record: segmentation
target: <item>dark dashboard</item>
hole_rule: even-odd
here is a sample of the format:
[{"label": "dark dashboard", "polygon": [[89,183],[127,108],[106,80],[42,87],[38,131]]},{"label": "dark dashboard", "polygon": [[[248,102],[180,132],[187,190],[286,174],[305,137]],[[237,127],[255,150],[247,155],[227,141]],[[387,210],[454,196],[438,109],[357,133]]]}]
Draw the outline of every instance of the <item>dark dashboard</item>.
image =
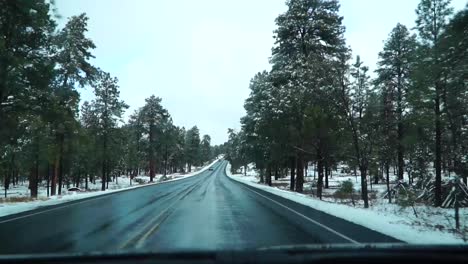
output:
[{"label": "dark dashboard", "polygon": [[35,263],[52,263],[59,264],[78,263],[82,264],[93,263],[117,263],[121,264],[134,263],[204,263],[231,263],[235,264],[246,263],[300,263],[335,264],[344,263],[348,264],[383,263],[393,264],[434,263],[468,263],[468,246],[408,246],[400,246],[376,247],[372,246],[352,247],[337,247],[317,246],[284,247],[268,248],[256,250],[240,251],[220,251],[157,253],[153,252],[129,252],[107,253],[72,254],[28,255],[18,255],[0,256],[0,263],[20,263],[24,264]]}]

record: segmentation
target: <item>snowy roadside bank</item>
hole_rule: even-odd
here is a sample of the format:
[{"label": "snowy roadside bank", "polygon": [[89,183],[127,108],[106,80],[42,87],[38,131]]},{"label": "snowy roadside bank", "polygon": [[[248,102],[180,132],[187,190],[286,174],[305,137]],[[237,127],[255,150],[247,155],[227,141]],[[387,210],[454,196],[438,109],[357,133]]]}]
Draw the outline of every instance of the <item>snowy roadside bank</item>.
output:
[{"label": "snowy roadside bank", "polygon": [[[354,207],[321,200],[310,196],[260,184],[255,176],[244,176],[240,174],[231,174],[230,169],[230,164],[227,164],[226,171],[227,176],[234,180],[279,196],[343,219],[409,243],[414,244],[467,244],[468,241],[463,239],[461,235],[450,232],[447,229],[437,230],[422,223],[418,225],[413,220],[405,216],[397,215],[398,211],[393,204],[377,205],[367,209]],[[421,211],[420,215],[424,213],[425,221],[434,221],[431,223],[439,223],[446,220],[443,215],[431,214],[430,210],[427,212]],[[462,214],[468,214],[465,209]],[[440,208],[432,208],[431,209],[437,210]]]},{"label": "snowy roadside bank", "polygon": [[[113,184],[110,189],[103,191],[98,190],[83,192],[68,192],[64,195],[48,197],[40,197],[36,199],[28,201],[8,202],[0,203],[0,217],[36,209],[41,207],[61,204],[62,203],[93,197],[142,187],[164,183],[183,179],[197,175],[203,172],[220,160],[218,158],[211,163],[191,173],[185,174],[177,174],[167,175],[168,180],[162,181],[161,179],[161,175],[155,178],[155,182],[151,183],[146,182],[142,184],[136,183],[135,181],[131,187],[128,180],[124,183],[121,178],[121,184]],[[138,177],[145,178],[140,176]],[[25,187],[26,191],[27,187]]]}]

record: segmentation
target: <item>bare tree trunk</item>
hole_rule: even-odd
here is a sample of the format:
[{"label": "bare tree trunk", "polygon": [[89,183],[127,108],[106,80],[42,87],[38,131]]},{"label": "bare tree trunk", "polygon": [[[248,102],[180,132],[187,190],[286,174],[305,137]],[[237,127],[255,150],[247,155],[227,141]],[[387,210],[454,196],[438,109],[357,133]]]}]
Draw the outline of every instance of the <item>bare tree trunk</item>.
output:
[{"label": "bare tree trunk", "polygon": [[30,183],[28,184],[30,185],[31,197],[36,198],[37,198],[38,194],[38,180],[39,168],[38,153],[36,153],[35,161],[34,162],[34,166],[31,171]]},{"label": "bare tree trunk", "polygon": [[167,174],[167,170],[168,158],[168,147],[166,143],[165,146],[165,154],[164,165],[164,169],[163,178],[165,179]]},{"label": "bare tree trunk", "polygon": [[364,207],[367,208],[369,207],[368,197],[367,184],[367,167],[362,165],[360,166],[361,180],[361,192],[362,198],[364,202]]},{"label": "bare tree trunk", "polygon": [[60,160],[59,155],[57,152],[55,159],[53,167],[53,173],[51,183],[51,196],[52,196],[56,195],[57,181],[57,179],[59,171],[59,166]]},{"label": "bare tree trunk", "polygon": [[15,160],[15,153],[13,152],[11,156],[9,170],[6,175],[5,173],[4,186],[5,191],[4,194],[5,198],[7,198],[7,190],[9,189],[11,178],[14,181]]},{"label": "bare tree trunk", "polygon": [[387,163],[385,164],[386,172],[386,178],[387,190],[389,201],[389,203],[392,203],[391,194],[390,185],[389,168],[389,164]]},{"label": "bare tree trunk", "polygon": [[149,137],[149,159],[150,178],[150,182],[153,182],[153,180],[155,176],[155,164],[154,141],[154,124],[150,124]]},{"label": "bare tree trunk", "polygon": [[81,175],[81,171],[82,170],[78,169],[77,176],[75,182],[75,187],[76,187],[78,188],[80,184],[80,180],[81,176],[80,173]]},{"label": "bare tree trunk", "polygon": [[304,174],[303,155],[300,151],[298,154],[297,161],[297,173],[296,182],[295,191],[301,193],[303,192]]},{"label": "bare tree trunk", "polygon": [[150,158],[150,163],[149,168],[150,166],[150,172],[149,174],[150,178],[150,182],[153,182],[153,180],[155,176],[155,163],[154,158]]},{"label": "bare tree trunk", "polygon": [[61,133],[59,135],[59,167],[58,182],[59,186],[58,193],[60,196],[62,192],[63,172],[63,151],[64,139],[64,135],[65,134]]},{"label": "bare tree trunk", "polygon": [[107,179],[106,175],[107,165],[107,136],[108,135],[104,134],[103,139],[103,158],[102,162],[101,183],[101,191],[105,191],[106,187],[106,183]]},{"label": "bare tree trunk", "polygon": [[293,191],[295,187],[295,173],[296,163],[296,159],[295,157],[291,157],[290,164],[290,174],[291,172],[290,179],[290,190]]},{"label": "bare tree trunk", "polygon": [[110,175],[109,166],[109,162],[106,162],[106,166],[107,164],[106,169],[106,189],[109,189]]},{"label": "bare tree trunk", "polygon": [[440,86],[437,81],[435,88],[435,109],[434,107],[435,115],[435,168],[436,172],[435,185],[435,206],[441,206],[442,202],[442,194],[441,183],[442,179],[441,174],[441,136],[442,132],[440,116]]},{"label": "bare tree trunk", "polygon": [[265,183],[264,174],[264,168],[262,168],[264,167],[260,168],[260,183],[263,183],[261,184]]},{"label": "bare tree trunk", "polygon": [[401,75],[399,71],[398,78],[398,83],[397,90],[398,88],[397,94],[398,92],[397,107],[397,137],[398,141],[397,152],[398,174],[398,178],[399,180],[403,180],[404,170],[404,155],[403,134],[403,128],[402,113],[403,109],[402,104],[402,94],[401,79]]},{"label": "bare tree trunk", "polygon": [[454,205],[455,213],[455,224],[456,230],[460,230],[460,225],[459,208],[458,195],[459,194],[455,195],[455,201]]},{"label": "bare tree trunk", "polygon": [[7,184],[8,180],[8,176],[6,175],[5,174],[4,185],[4,197],[7,198],[7,194],[8,186],[7,188],[8,182]]},{"label": "bare tree trunk", "polygon": [[47,197],[51,196],[50,195],[50,177],[51,175],[50,164],[51,163],[47,162],[47,169],[46,173],[47,173],[46,185]]},{"label": "bare tree trunk", "polygon": [[317,197],[318,195],[319,199],[322,199],[323,179],[323,177],[324,171],[323,173],[324,168],[323,159],[320,153],[320,151],[318,151],[317,156],[317,165],[316,169],[318,174],[317,189]]},{"label": "bare tree trunk", "polygon": [[328,190],[329,186],[329,177],[330,167],[328,166],[328,162],[325,162],[325,188],[327,188]]},{"label": "bare tree trunk", "polygon": [[272,178],[271,166],[269,163],[267,166],[266,182],[270,187],[272,185],[272,181],[271,176]]}]

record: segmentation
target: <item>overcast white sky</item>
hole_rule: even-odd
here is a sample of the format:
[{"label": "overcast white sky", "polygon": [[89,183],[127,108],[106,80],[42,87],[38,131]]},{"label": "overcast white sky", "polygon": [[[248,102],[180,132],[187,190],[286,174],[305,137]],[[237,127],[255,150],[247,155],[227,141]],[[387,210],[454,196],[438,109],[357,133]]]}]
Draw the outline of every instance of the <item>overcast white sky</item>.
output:
[{"label": "overcast white sky", "polygon": [[[126,116],[144,104],[144,99],[153,94],[162,98],[163,106],[168,109],[176,125],[190,127],[197,125],[203,134],[209,134],[212,138],[212,143],[219,144],[227,140],[227,128],[239,128],[239,120],[244,114],[243,104],[249,93],[249,81],[256,72],[271,68],[268,63],[273,43],[272,33],[275,28],[274,20],[281,13],[286,12],[285,0],[83,0],[56,0],[58,11],[62,18],[58,24],[63,25],[68,17],[86,12],[90,19],[88,36],[93,39],[97,47],[94,53],[96,57],[94,64],[120,79],[121,97],[131,106]],[[341,0],[341,13],[344,17],[347,42],[352,48],[355,55],[359,54],[372,71],[375,67],[378,53],[392,28],[399,22],[411,28],[414,26],[415,10],[419,0]],[[451,2],[455,10],[463,9],[467,0],[455,0]],[[89,88],[81,91],[82,99],[87,100],[92,99],[92,92]]]}]

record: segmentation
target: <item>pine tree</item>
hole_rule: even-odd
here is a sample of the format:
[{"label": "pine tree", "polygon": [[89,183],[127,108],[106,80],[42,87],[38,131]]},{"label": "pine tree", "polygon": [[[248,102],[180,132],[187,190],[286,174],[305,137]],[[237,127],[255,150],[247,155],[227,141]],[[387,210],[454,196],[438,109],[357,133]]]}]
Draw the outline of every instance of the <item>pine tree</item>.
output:
[{"label": "pine tree", "polygon": [[442,61],[442,75],[443,89],[441,97],[444,106],[442,110],[446,117],[447,125],[450,132],[448,141],[451,163],[449,169],[454,171],[457,175],[461,176],[465,185],[468,184],[467,180],[468,174],[468,159],[467,155],[468,137],[467,125],[468,115],[468,97],[466,80],[468,76],[467,67],[468,69],[468,39],[466,35],[468,28],[468,6],[465,9],[457,13],[450,21],[440,39],[440,45]]},{"label": "pine tree", "polygon": [[176,171],[185,172],[184,167],[187,162],[187,158],[185,155],[186,151],[185,150],[185,139],[186,131],[184,127],[178,128],[180,127],[175,127],[174,130],[174,147],[172,161],[173,172],[178,172]]},{"label": "pine tree", "polygon": [[106,183],[109,179],[109,157],[108,159],[109,138],[113,129],[117,126],[117,123],[121,118],[124,111],[128,106],[124,102],[119,99],[119,95],[120,95],[117,78],[110,77],[110,73],[100,72],[97,81],[94,85],[94,93],[97,98],[90,103],[96,116],[98,132],[102,143],[101,162],[102,169],[101,173],[102,183],[101,190],[106,190]]},{"label": "pine tree", "polygon": [[272,79],[281,86],[276,97],[283,102],[287,102],[282,110],[292,121],[290,127],[290,137],[295,139],[292,148],[296,153],[296,161],[297,169],[295,185],[297,192],[303,191],[305,153],[305,138],[303,125],[305,110],[310,104],[327,104],[324,100],[326,91],[331,84],[330,65],[340,54],[346,51],[343,34],[342,17],[338,15],[339,5],[335,0],[326,1],[292,0],[287,2],[288,10],[278,17],[276,21],[278,28],[275,32],[276,45],[273,49],[273,61]]},{"label": "pine tree", "polygon": [[[22,84],[28,72],[35,71],[34,67],[27,68],[26,65],[34,64],[37,62],[42,62],[47,51],[50,41],[50,35],[55,28],[55,24],[49,14],[49,6],[48,1],[24,1],[17,3],[3,0],[0,4],[0,37],[2,41],[0,44],[0,122],[6,121],[7,114],[19,109],[24,100],[32,88]],[[0,123],[0,128],[5,126]]]},{"label": "pine tree", "polygon": [[128,150],[126,159],[127,161],[127,169],[130,170],[130,178],[136,177],[139,173],[140,166],[140,162],[143,158],[142,141],[142,137],[144,129],[143,127],[140,113],[141,109],[135,111],[129,118],[126,127],[127,142],[126,142]]},{"label": "pine tree", "polygon": [[434,91],[427,91],[431,96],[433,101],[434,117],[435,143],[435,159],[434,163],[435,167],[435,205],[439,207],[442,203],[442,177],[441,173],[442,165],[442,125],[441,98],[443,89],[441,66],[441,53],[439,41],[447,25],[447,18],[452,12],[452,8],[449,7],[450,0],[422,0],[419,4],[416,10],[417,18],[416,22],[422,44],[422,48],[426,51],[421,59],[426,65],[426,74],[424,78]]},{"label": "pine tree", "polygon": [[[45,154],[41,150],[42,144],[39,140],[43,134],[45,126],[38,126],[44,122],[43,115],[47,105],[47,93],[52,80],[53,63],[50,58],[52,33],[56,26],[49,14],[49,5],[47,1],[22,2],[18,3],[3,1],[0,6],[0,119],[0,159],[9,158],[7,176],[5,176],[5,190],[7,189],[10,181],[17,173],[19,169],[16,162],[18,156],[26,156],[21,155],[25,148],[32,146],[20,141],[29,135],[29,140],[36,142],[35,148],[29,148],[27,153],[34,156],[35,163],[35,176],[30,178],[31,196],[37,197],[38,171]],[[25,125],[25,120],[32,120],[30,125]],[[7,157],[2,157],[5,150],[9,152]],[[38,115],[33,121],[32,114]]]},{"label": "pine tree", "polygon": [[76,85],[83,87],[84,86],[92,83],[97,74],[96,68],[91,65],[89,60],[94,57],[90,51],[95,48],[94,42],[85,36],[87,29],[87,23],[88,19],[84,13],[70,18],[64,28],[59,31],[55,38],[55,49],[53,57],[56,63],[56,78],[52,96],[51,97],[51,120],[54,124],[57,149],[54,164],[54,175],[52,179],[51,193],[55,196],[56,190],[56,182],[58,177],[58,194],[61,194],[61,190],[63,178],[63,159],[66,137],[73,134],[73,127],[77,125],[75,118],[78,112],[79,94],[76,90]]},{"label": "pine tree", "polygon": [[155,175],[155,171],[157,140],[156,138],[162,134],[161,131],[163,124],[168,120],[169,116],[166,110],[162,107],[160,98],[153,95],[145,100],[146,104],[142,108],[140,113],[142,122],[148,135],[149,144],[148,147],[148,155],[150,174],[150,181],[152,182]]},{"label": "pine tree", "polygon": [[314,105],[307,108],[305,112],[304,123],[304,132],[306,141],[304,146],[308,149],[313,160],[316,161],[318,174],[317,187],[317,197],[322,198],[322,191],[324,187],[328,189],[328,170],[331,164],[331,158],[337,137],[336,133],[338,124],[336,118],[335,113],[331,107],[326,108],[318,105]]},{"label": "pine tree", "polygon": [[[246,99],[244,107],[248,115],[243,117],[241,121],[243,128],[242,132],[244,139],[243,141],[238,134],[230,131],[231,142],[228,146],[235,144],[232,148],[231,152],[236,162],[233,162],[232,170],[236,170],[244,164],[241,157],[239,148],[242,141],[247,144],[251,144],[249,156],[250,154],[257,167],[260,171],[262,184],[264,178],[264,170],[269,170],[277,155],[275,150],[281,141],[279,137],[288,127],[289,122],[285,124],[286,119],[282,118],[285,104],[279,102],[279,86],[274,87],[269,73],[265,71],[256,74],[250,83],[250,88],[251,92],[249,98]],[[266,184],[271,184],[269,176],[267,179]],[[284,125],[278,129],[280,122]],[[284,141],[289,137],[283,137]]]},{"label": "pine tree", "polygon": [[98,129],[99,121],[97,115],[91,104],[86,100],[82,105],[80,118],[79,141],[78,139],[79,144],[78,148],[79,166],[83,168],[83,173],[85,176],[85,189],[88,189],[88,179],[94,182],[94,176],[97,171],[99,163],[100,162],[96,159],[96,155],[99,151],[99,139],[98,135],[99,127]]},{"label": "pine tree", "polygon": [[[371,118],[378,110],[378,106],[375,102],[370,100],[372,94],[369,90],[369,77],[367,73],[368,69],[363,63],[358,55],[355,62],[350,68],[347,65],[347,57],[342,57],[342,68],[336,68],[341,71],[338,79],[340,87],[336,92],[337,103],[342,115],[346,122],[351,134],[351,140],[354,150],[354,156],[359,168],[361,180],[361,195],[364,202],[364,207],[368,209],[367,173],[369,166],[375,138],[373,133],[375,133],[373,119]],[[352,79],[348,78],[348,72]]]},{"label": "pine tree", "polygon": [[169,170],[170,163],[173,162],[174,151],[175,152],[177,148],[176,143],[177,145],[176,128],[173,124],[172,118],[168,117],[162,125],[161,133],[162,135],[161,153],[162,151],[164,156],[163,161],[163,177],[166,177]]},{"label": "pine tree", "polygon": [[201,157],[202,161],[206,161],[210,160],[212,156],[211,149],[211,137],[208,135],[203,135],[202,139],[200,143],[200,147]]},{"label": "pine tree", "polygon": [[198,164],[200,160],[199,156],[200,154],[200,135],[199,130],[197,126],[195,126],[188,130],[187,131],[185,137],[185,155],[187,163],[188,172],[191,172],[191,169],[192,165],[198,165]]},{"label": "pine tree", "polygon": [[[381,88],[384,96],[385,118],[387,119],[388,129],[384,132],[391,136],[392,131],[396,130],[396,138],[398,169],[398,179],[403,180],[404,166],[404,109],[408,107],[406,96],[410,85],[410,76],[415,57],[415,53],[416,43],[415,36],[411,36],[407,28],[403,25],[397,24],[390,34],[389,38],[385,43],[383,51],[379,53],[379,59],[377,72],[378,74],[377,83]],[[391,125],[396,123],[396,128]]]}]

